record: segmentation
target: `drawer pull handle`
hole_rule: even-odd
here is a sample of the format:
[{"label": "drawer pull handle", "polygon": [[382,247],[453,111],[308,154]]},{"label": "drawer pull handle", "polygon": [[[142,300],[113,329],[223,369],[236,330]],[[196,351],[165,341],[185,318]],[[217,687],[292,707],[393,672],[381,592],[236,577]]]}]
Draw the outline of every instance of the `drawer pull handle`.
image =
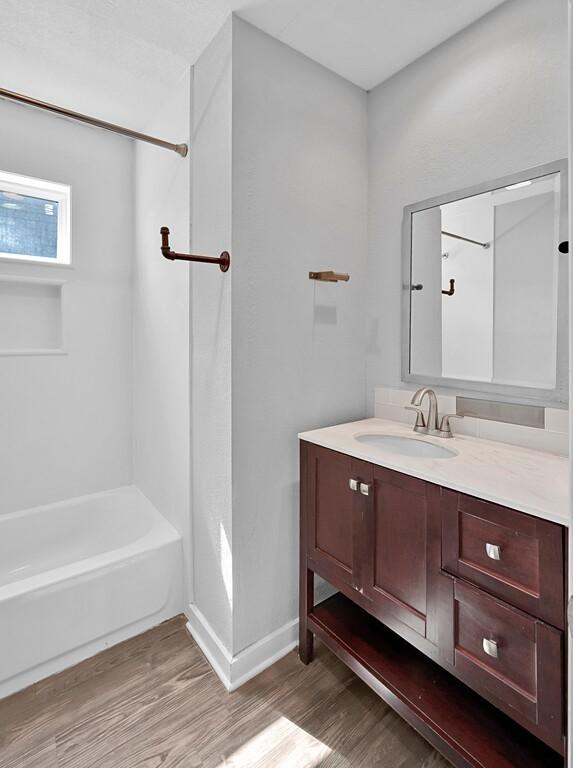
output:
[{"label": "drawer pull handle", "polygon": [[369,496],[370,490],[370,484],[364,483],[360,483],[360,490],[361,494],[365,496]]},{"label": "drawer pull handle", "polygon": [[482,645],[484,652],[491,657],[498,658],[499,652],[498,648],[498,644],[495,640],[491,640],[483,637]]},{"label": "drawer pull handle", "polygon": [[487,556],[491,559],[497,561],[501,560],[501,546],[489,543],[486,543],[485,547]]},{"label": "drawer pull handle", "polygon": [[356,479],[351,478],[350,480],[349,478],[349,486],[350,490],[354,491],[358,491],[359,489],[359,481]]}]

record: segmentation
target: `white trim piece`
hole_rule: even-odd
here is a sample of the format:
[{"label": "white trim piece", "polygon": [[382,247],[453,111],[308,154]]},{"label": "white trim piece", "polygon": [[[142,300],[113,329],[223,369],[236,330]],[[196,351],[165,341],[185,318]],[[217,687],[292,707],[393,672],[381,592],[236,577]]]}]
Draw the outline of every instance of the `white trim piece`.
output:
[{"label": "white trim piece", "polygon": [[194,604],[190,604],[186,613],[188,620],[186,628],[201,650],[227,690],[231,690],[231,670],[232,656],[220,640],[200,610]]},{"label": "white trim piece", "polygon": [[64,356],[69,353],[63,348],[55,348],[51,349],[47,348],[48,349],[0,349],[0,357],[16,357],[39,356]]},{"label": "white trim piece", "polygon": [[[573,229],[573,116],[573,6],[570,0],[568,11],[568,57],[569,61],[568,74],[568,127],[569,171],[569,199],[568,203],[569,223],[569,232],[567,236],[570,242],[568,262],[569,266],[569,362],[569,398],[570,402],[569,417],[569,470],[570,494],[568,548],[568,599],[573,598],[573,508],[570,503],[573,498],[573,370],[571,364],[573,360],[573,275],[571,251],[571,245]],[[572,704],[573,690],[573,635],[569,626],[568,638],[567,671],[568,692],[567,721],[567,742],[568,764],[573,766],[573,708]]]},{"label": "white trim piece", "polygon": [[12,264],[23,265],[27,265],[31,267],[44,267],[74,270],[74,264],[60,262],[56,259],[40,258],[36,259],[24,258],[20,258],[9,256],[4,256],[0,255],[0,263],[3,265]]},{"label": "white trim piece", "polygon": [[298,643],[298,618],[294,619],[233,656],[220,640],[207,620],[196,605],[190,604],[187,611],[188,622],[186,628],[201,650],[227,690],[232,692],[276,662],[296,647]]},{"label": "white trim piece", "polygon": [[69,189],[69,186],[61,182],[56,182],[35,177],[31,177],[6,171],[0,171],[0,184],[5,183],[13,186],[17,186],[24,190],[31,190],[42,191],[42,193],[56,194],[64,188]]},{"label": "white trim piece", "polygon": [[235,690],[286,655],[298,645],[298,630],[299,620],[296,618],[238,653],[232,660],[231,673],[231,691]]},{"label": "white trim piece", "polygon": [[34,277],[15,275],[9,275],[5,274],[0,276],[0,282],[10,282],[45,285],[56,286],[63,286],[67,282],[63,279],[57,279],[38,277]]}]

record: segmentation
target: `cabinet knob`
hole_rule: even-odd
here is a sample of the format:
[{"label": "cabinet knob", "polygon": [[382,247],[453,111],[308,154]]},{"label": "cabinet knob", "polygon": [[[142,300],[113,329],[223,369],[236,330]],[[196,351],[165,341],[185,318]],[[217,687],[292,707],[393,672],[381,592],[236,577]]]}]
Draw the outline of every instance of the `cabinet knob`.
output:
[{"label": "cabinet knob", "polygon": [[491,657],[498,658],[499,654],[499,650],[498,643],[494,640],[483,638],[482,645],[484,652]]},{"label": "cabinet knob", "polygon": [[351,478],[350,480],[349,478],[349,486],[350,490],[354,491],[358,491],[359,489],[359,481],[356,479]]},{"label": "cabinet knob", "polygon": [[360,491],[362,495],[369,496],[370,490],[370,484],[366,483],[360,483]]},{"label": "cabinet knob", "polygon": [[489,543],[486,543],[485,547],[487,556],[491,559],[497,561],[501,560],[501,553],[502,549],[501,546]]}]

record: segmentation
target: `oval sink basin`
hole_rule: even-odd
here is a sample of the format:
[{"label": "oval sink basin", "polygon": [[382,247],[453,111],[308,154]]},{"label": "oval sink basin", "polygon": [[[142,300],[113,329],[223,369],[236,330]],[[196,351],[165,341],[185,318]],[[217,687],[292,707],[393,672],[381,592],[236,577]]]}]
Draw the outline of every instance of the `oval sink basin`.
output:
[{"label": "oval sink basin", "polygon": [[371,433],[356,435],[355,439],[359,442],[383,449],[396,454],[414,457],[435,458],[450,458],[456,456],[457,452],[448,448],[416,438]]}]

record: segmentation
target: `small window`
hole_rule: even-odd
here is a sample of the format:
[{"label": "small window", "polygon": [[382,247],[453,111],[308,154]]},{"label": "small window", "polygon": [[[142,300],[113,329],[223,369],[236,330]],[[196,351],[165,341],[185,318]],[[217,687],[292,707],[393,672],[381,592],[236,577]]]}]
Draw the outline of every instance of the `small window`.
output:
[{"label": "small window", "polygon": [[66,185],[50,182],[0,171],[0,259],[49,264],[70,265],[70,187]]}]

